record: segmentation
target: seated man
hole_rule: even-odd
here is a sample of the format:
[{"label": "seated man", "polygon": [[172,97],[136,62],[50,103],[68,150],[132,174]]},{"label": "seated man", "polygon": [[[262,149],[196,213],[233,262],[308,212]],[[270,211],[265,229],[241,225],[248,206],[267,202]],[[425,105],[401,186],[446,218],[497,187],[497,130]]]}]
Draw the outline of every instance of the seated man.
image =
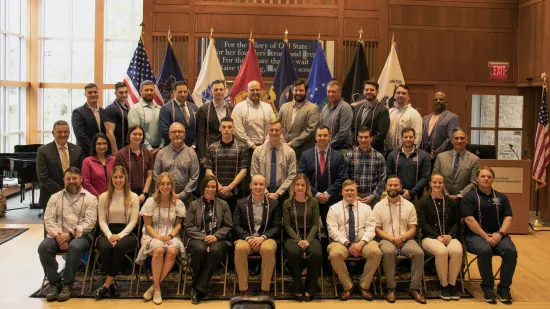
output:
[{"label": "seated man", "polygon": [[386,189],[388,197],[375,205],[373,212],[376,223],[376,233],[381,239],[380,246],[383,256],[383,264],[384,272],[387,282],[387,287],[386,300],[391,303],[395,302],[396,298],[395,292],[396,284],[395,278],[396,256],[400,255],[405,256],[411,260],[411,283],[409,291],[410,296],[419,303],[423,304],[427,303],[425,297],[421,294],[422,284],[422,277],[424,265],[424,252],[414,239],[416,234],[417,218],[416,211],[412,203],[405,199],[400,194],[402,187],[401,182],[397,176],[391,176],[387,178]]},{"label": "seated man", "polygon": [[247,198],[240,199],[237,203],[233,216],[233,229],[235,240],[235,267],[238,277],[240,296],[246,296],[248,292],[248,255],[255,253],[259,253],[262,259],[261,264],[261,285],[262,295],[270,296],[270,286],[275,264],[275,257],[277,246],[275,238],[280,234],[282,222],[282,212],[276,200],[269,199],[265,194],[266,181],[262,174],[252,175],[250,187],[252,194]]},{"label": "seated man", "polygon": [[468,252],[477,255],[479,271],[482,279],[481,287],[483,291],[485,302],[495,303],[494,284],[492,261],[493,253],[502,257],[500,276],[500,281],[497,288],[497,298],[504,303],[512,303],[510,289],[517,262],[517,251],[514,244],[507,233],[512,223],[512,208],[506,195],[496,191],[492,187],[495,175],[493,170],[489,167],[482,167],[477,173],[478,187],[465,195],[461,201],[461,212],[466,224],[464,227],[465,243]]},{"label": "seated man", "polygon": [[[66,301],[71,298],[72,288],[74,277],[78,269],[82,255],[89,250],[93,237],[92,232],[97,220],[98,199],[82,187],[82,179],[80,169],[71,166],[64,172],[64,189],[52,195],[48,202],[44,215],[44,222],[47,236],[40,244],[38,248],[39,257],[46,276],[49,282],[49,289],[46,297],[47,301]],[[57,271],[58,267],[55,255],[60,252],[67,252],[63,281]]]},{"label": "seated man", "polygon": [[343,287],[343,291],[340,295],[340,300],[349,300],[353,286],[348,270],[344,261],[351,255],[355,257],[361,256],[367,260],[363,273],[360,279],[360,290],[362,297],[368,300],[373,300],[373,295],[369,289],[374,274],[379,266],[382,256],[378,243],[374,240],[375,234],[375,222],[370,205],[357,201],[357,184],[352,180],[345,180],[342,186],[342,190],[343,200],[331,206],[327,216],[328,233],[332,241],[328,247],[329,257],[333,270],[335,271]]}]

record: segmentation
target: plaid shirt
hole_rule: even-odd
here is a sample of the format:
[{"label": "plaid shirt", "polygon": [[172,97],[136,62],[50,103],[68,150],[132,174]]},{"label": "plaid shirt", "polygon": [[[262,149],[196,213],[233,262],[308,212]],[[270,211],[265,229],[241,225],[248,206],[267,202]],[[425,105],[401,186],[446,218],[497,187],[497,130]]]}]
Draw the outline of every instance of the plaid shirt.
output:
[{"label": "plaid shirt", "polygon": [[356,182],[358,187],[358,193],[368,193],[370,198],[373,200],[379,198],[385,187],[386,175],[386,167],[383,155],[371,147],[367,152],[363,152],[358,148],[350,151],[345,155],[346,166],[346,170],[348,177]]},{"label": "plaid shirt", "polygon": [[205,168],[212,170],[221,185],[226,186],[230,184],[241,170],[247,168],[248,156],[248,147],[242,143],[238,143],[238,155],[237,150],[236,140],[234,138],[231,143],[225,144],[221,140],[210,145],[207,150],[206,157]]}]

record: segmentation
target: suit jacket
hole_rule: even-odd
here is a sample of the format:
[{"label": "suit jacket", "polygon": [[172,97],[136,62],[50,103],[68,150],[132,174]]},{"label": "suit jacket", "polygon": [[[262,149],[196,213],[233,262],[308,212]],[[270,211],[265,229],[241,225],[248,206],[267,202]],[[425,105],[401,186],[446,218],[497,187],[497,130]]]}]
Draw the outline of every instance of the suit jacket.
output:
[{"label": "suit jacket", "polygon": [[[36,171],[38,179],[40,183],[40,192],[39,205],[45,210],[48,201],[51,195],[60,191],[64,188],[64,179],[61,161],[55,141],[37,148]],[[69,154],[70,166],[73,167],[81,168],[83,157],[82,148],[71,143],[67,143],[67,146]]]},{"label": "suit jacket", "polygon": [[[422,238],[433,238],[435,239],[440,236],[440,230],[439,223],[443,215],[441,211],[439,213],[439,219],[436,211],[434,202],[432,199],[431,194],[420,199],[416,207],[418,220],[418,225],[421,229],[422,234]],[[460,204],[458,200],[454,200],[447,196],[444,196],[445,204],[445,220],[440,223],[445,226],[444,235],[451,235],[453,238],[457,238],[457,235],[461,218],[460,211]]]},{"label": "suit jacket", "polygon": [[[220,122],[218,119],[215,109],[215,103],[211,102],[207,104],[205,104],[198,108],[197,119],[197,152],[199,160],[206,158],[207,146],[206,148],[207,141],[209,145],[221,140],[221,133],[219,130]],[[226,116],[231,116],[234,107],[229,104],[225,103],[226,111]]]},{"label": "suit jacket", "polygon": [[[303,151],[300,161],[299,171],[307,176],[311,183],[311,188],[313,196],[316,196],[318,192],[322,193],[326,191],[331,197],[331,199],[340,200],[339,196],[341,195],[341,189],[343,182],[347,179],[347,175],[344,156],[339,152],[331,149],[330,162],[330,172],[331,178],[329,183],[328,175],[329,161],[326,162],[324,175],[321,175],[319,163],[315,157],[316,155],[315,151],[316,147]],[[317,179],[315,179],[315,171],[317,168]]]},{"label": "suit jacket", "polygon": [[105,118],[105,110],[101,107],[99,107],[100,121],[100,127],[98,127],[96,119],[93,112],[85,104],[77,108],[72,112],[72,116],[71,121],[73,130],[77,141],[77,145],[81,147],[83,152],[84,157],[90,156],[90,152],[92,140],[95,135],[100,132],[105,133],[106,131],[104,124]]},{"label": "suit jacket", "polygon": [[429,133],[429,123],[433,113],[430,114],[423,117],[422,144],[421,148],[429,154],[432,152],[432,144],[434,153],[433,157],[435,159],[438,154],[452,149],[451,139],[452,137],[452,133],[455,128],[460,126],[460,121],[457,115],[449,111],[445,110],[440,115],[430,135]]},{"label": "suit jacket", "polygon": [[175,99],[165,104],[160,108],[159,115],[158,129],[159,135],[164,141],[164,145],[170,144],[169,134],[169,127],[174,122],[179,122],[183,124],[185,128],[185,137],[184,142],[188,147],[196,146],[196,117],[198,112],[198,108],[194,103],[187,101],[186,104],[188,108],[190,116],[190,120],[187,124],[182,110],[179,106]]},{"label": "suit jacket", "polygon": [[477,184],[476,178],[476,174],[480,167],[479,157],[466,150],[464,152],[464,157],[459,164],[457,172],[454,178],[452,177],[453,163],[453,149],[439,154],[434,164],[433,172],[441,173],[445,179],[445,188],[448,194],[455,195],[459,194],[463,196],[468,192],[475,188]]},{"label": "suit jacket", "polygon": [[319,125],[320,119],[320,113],[317,105],[306,100],[301,108],[297,111],[294,122],[292,122],[292,115],[295,103],[294,101],[283,104],[280,109],[278,117],[281,120],[284,134],[284,138],[286,142],[292,141],[292,146],[298,158],[304,150],[311,148],[315,145],[315,131]]},{"label": "suit jacket", "polygon": [[[192,201],[186,211],[186,216],[184,222],[185,238],[190,239],[205,240],[206,234],[202,232],[203,209],[202,199]],[[216,231],[213,235],[217,237],[218,240],[223,240],[230,246],[232,245],[231,241],[228,239],[233,225],[230,209],[226,201],[219,198],[216,198],[214,206],[217,220]],[[186,245],[188,243],[184,240]]]},{"label": "suit jacket", "polygon": [[[252,202],[252,197],[248,198],[238,199],[233,216],[233,231],[235,239],[240,239],[244,240],[248,237],[252,236],[249,229],[248,222],[250,222],[250,227],[254,230],[254,222]],[[259,230],[260,236],[264,234],[267,238],[276,239],[280,236],[282,225],[282,212],[277,200],[268,199],[269,207],[269,218],[266,226],[267,209],[264,204],[264,208],[262,222]],[[247,207],[249,216],[247,219]]]},{"label": "suit jacket", "polygon": [[364,120],[365,121],[361,121],[362,115],[367,106],[367,102],[366,100],[361,103],[354,106],[353,109],[353,121],[352,125],[353,143],[357,145],[357,135],[360,128],[367,127],[371,129],[371,135],[373,138],[371,145],[374,149],[383,154],[384,152],[384,144],[390,125],[389,112],[385,105],[379,102],[374,108],[370,110]]}]

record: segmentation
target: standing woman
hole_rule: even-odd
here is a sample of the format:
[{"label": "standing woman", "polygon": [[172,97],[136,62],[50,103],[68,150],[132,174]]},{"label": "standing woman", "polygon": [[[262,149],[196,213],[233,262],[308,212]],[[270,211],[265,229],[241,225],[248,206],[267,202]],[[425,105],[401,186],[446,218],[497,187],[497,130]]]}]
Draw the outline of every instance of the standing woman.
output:
[{"label": "standing woman", "polygon": [[203,179],[200,186],[202,196],[200,200],[195,200],[190,204],[184,224],[186,238],[188,242],[187,248],[191,256],[191,265],[193,272],[193,282],[192,303],[197,304],[207,296],[207,284],[227,253],[231,242],[227,240],[232,228],[232,221],[231,212],[227,202],[218,197],[218,182],[215,176],[211,175],[207,175]]},{"label": "standing woman", "polygon": [[110,179],[107,191],[99,196],[98,207],[98,223],[103,234],[97,239],[96,248],[100,251],[102,270],[108,274],[105,283],[96,291],[95,298],[98,300],[103,298],[106,292],[110,289],[111,293],[114,297],[119,297],[120,293],[116,284],[115,279],[118,272],[122,270],[122,266],[125,259],[125,253],[134,249],[137,247],[138,241],[135,235],[131,234],[137,224],[139,209],[139,200],[137,195],[130,191],[127,172],[122,166],[118,166],[113,169]]},{"label": "standing woman", "polygon": [[449,197],[444,195],[445,184],[443,175],[434,172],[430,177],[431,194],[422,198],[418,203],[417,207],[418,223],[421,229],[422,235],[422,248],[427,252],[435,256],[435,263],[437,272],[441,286],[440,297],[445,300],[459,300],[460,297],[456,288],[456,280],[459,274],[462,263],[462,247],[457,237],[460,219],[460,209],[458,200],[454,200]]},{"label": "standing woman", "polygon": [[[298,301],[311,301],[315,297],[320,269],[322,261],[322,251],[321,244],[317,236],[319,227],[319,206],[316,198],[312,197],[311,186],[309,181],[305,174],[300,173],[295,176],[290,186],[290,198],[285,201],[283,205],[283,227],[285,231],[285,239],[283,247],[289,261],[293,279],[293,284],[294,298]],[[307,273],[304,290],[301,279],[302,267],[302,259],[307,259]]]},{"label": "standing woman", "polygon": [[140,204],[143,204],[149,195],[149,190],[152,182],[153,174],[154,162],[152,153],[147,148],[143,146],[145,139],[145,134],[143,129],[140,125],[136,125],[129,128],[128,136],[129,144],[117,153],[115,161],[115,166],[123,166],[129,173],[129,181],[131,191],[137,194],[139,198]]},{"label": "standing woman", "polygon": [[115,163],[115,158],[111,154],[111,145],[106,135],[102,133],[97,133],[93,138],[90,151],[90,156],[85,159],[82,164],[82,184],[84,188],[96,197],[107,191],[110,175]]},{"label": "standing woman", "polygon": [[148,301],[152,299],[155,304],[162,304],[162,299],[160,285],[172,268],[178,254],[182,257],[184,256],[184,247],[179,235],[183,219],[185,216],[185,208],[182,202],[174,192],[175,184],[172,177],[169,173],[165,172],[158,175],[156,189],[151,198],[147,199],[140,212],[144,222],[145,230],[141,240],[141,248],[135,261],[140,265],[148,256],[152,256],[152,263],[153,285],[143,294],[143,298]]}]

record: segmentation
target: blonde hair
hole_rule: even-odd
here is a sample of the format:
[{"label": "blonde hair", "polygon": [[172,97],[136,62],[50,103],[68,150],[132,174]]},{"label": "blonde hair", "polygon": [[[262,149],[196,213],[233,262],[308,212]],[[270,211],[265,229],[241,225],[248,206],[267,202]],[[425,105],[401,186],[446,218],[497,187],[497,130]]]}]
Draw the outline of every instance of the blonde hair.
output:
[{"label": "blonde hair", "polygon": [[120,173],[124,176],[125,180],[122,191],[124,195],[124,208],[129,209],[132,201],[131,197],[131,193],[128,173],[126,169],[122,166],[115,166],[111,172],[111,173],[108,185],[107,194],[107,202],[105,206],[108,208],[112,200],[112,198],[115,188],[113,182],[113,178],[116,173]]},{"label": "blonde hair", "polygon": [[171,184],[172,188],[172,192],[170,201],[171,205],[173,203],[175,204],[176,200],[178,197],[175,192],[175,182],[171,174],[167,172],[163,172],[158,176],[156,180],[155,191],[152,195],[153,200],[154,200],[156,204],[160,203],[160,191],[159,184],[163,178],[168,178],[168,179]]},{"label": "blonde hair", "polygon": [[305,181],[306,185],[306,196],[309,197],[313,196],[311,189],[311,185],[309,180],[306,175],[302,173],[298,173],[294,178],[291,183],[289,192],[289,196],[291,200],[294,198],[295,190],[295,186],[298,180],[302,179]]}]

